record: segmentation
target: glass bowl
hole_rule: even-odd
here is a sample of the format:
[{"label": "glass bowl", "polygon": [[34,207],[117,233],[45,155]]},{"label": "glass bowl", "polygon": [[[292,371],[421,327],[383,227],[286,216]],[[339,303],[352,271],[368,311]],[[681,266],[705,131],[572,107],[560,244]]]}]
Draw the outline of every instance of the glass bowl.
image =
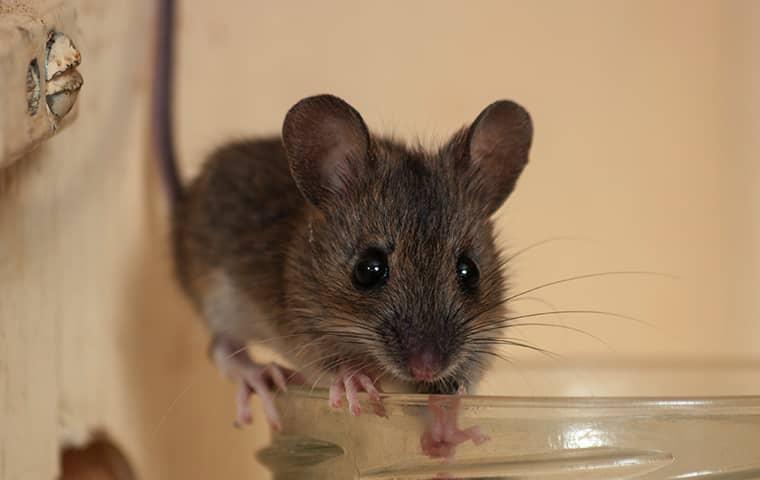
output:
[{"label": "glass bowl", "polygon": [[[277,400],[283,423],[283,432],[273,435],[270,445],[258,452],[257,457],[271,471],[274,479],[438,479],[442,478],[577,479],[619,479],[623,478],[724,480],[760,479],[760,396],[669,398],[593,397],[575,398],[471,396],[383,395],[386,417],[374,415],[366,396],[362,398],[363,415],[354,418],[344,410],[329,408],[326,391],[293,388]],[[449,419],[448,427],[464,430],[475,428],[488,439],[478,445],[469,439],[457,445],[453,440],[445,456],[433,454],[423,446],[434,430],[439,441],[441,414]]]}]

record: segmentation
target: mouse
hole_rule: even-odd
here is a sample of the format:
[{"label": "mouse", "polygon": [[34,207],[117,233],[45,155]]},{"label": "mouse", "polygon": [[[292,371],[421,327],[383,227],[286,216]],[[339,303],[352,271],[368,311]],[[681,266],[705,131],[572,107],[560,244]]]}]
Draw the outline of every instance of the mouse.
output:
[{"label": "mouse", "polygon": [[[252,422],[250,396],[258,394],[269,426],[278,431],[283,427],[274,402],[275,389],[286,390],[289,382],[328,387],[330,406],[361,415],[360,393],[368,396],[376,413],[383,415],[381,392],[389,390],[434,394],[470,393],[488,369],[504,325],[508,284],[503,260],[495,240],[493,216],[512,193],[527,162],[534,132],[531,117],[525,108],[512,100],[498,100],[486,106],[474,119],[433,149],[372,133],[360,113],[345,100],[329,93],[300,98],[283,114],[281,134],[230,142],[213,149],[195,178],[181,182],[173,145],[171,116],[174,1],[162,0],[153,106],[155,144],[171,208],[171,241],[176,279],[209,331],[209,353],[221,371],[237,383],[237,421],[243,425]],[[291,366],[257,362],[245,347],[262,340]]]}]

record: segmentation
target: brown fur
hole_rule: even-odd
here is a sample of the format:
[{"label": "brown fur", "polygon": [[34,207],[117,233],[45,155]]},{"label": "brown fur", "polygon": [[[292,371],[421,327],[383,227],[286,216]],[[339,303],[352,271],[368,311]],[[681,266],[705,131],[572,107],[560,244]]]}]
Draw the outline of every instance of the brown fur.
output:
[{"label": "brown fur", "polygon": [[[244,343],[257,338],[284,337],[273,344],[295,365],[313,376],[347,361],[376,373],[386,372],[395,379],[412,384],[406,364],[410,354],[423,348],[437,352],[446,369],[434,383],[414,385],[417,390],[448,392],[478,381],[493,345],[477,341],[499,336],[498,321],[504,319],[505,282],[490,217],[511,191],[525,163],[530,142],[530,119],[521,107],[503,101],[485,110],[471,128],[462,130],[438,151],[431,152],[370,136],[357,112],[336,97],[322,96],[304,100],[292,109],[285,121],[284,142],[275,138],[229,144],[216,151],[180,199],[175,216],[174,242],[177,272],[183,286],[205,318],[213,334]],[[390,272],[386,285],[369,291],[358,290],[351,281],[354,264],[369,247],[386,251]],[[457,259],[464,254],[473,259],[480,269],[480,284],[472,291],[463,291],[456,274]],[[494,324],[495,330],[481,331]]]}]

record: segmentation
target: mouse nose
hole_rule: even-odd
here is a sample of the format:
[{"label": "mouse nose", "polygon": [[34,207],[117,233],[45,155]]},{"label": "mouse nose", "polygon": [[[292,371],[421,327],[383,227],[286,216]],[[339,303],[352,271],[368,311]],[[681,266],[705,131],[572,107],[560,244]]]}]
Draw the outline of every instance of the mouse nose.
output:
[{"label": "mouse nose", "polygon": [[434,379],[441,369],[441,362],[437,355],[436,355],[428,349],[413,353],[409,358],[409,368],[412,376],[415,380],[422,381],[429,381]]}]

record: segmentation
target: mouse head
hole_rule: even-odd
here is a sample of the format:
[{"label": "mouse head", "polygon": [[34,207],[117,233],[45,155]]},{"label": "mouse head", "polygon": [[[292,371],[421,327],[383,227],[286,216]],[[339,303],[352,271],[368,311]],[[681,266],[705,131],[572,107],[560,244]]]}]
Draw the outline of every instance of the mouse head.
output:
[{"label": "mouse head", "polygon": [[304,98],[287,113],[282,134],[293,178],[309,205],[308,247],[290,253],[289,274],[297,287],[288,293],[291,307],[302,314],[298,320],[305,334],[323,347],[319,350],[336,353],[323,364],[329,369],[348,358],[362,362],[367,369],[389,374],[402,381],[414,383],[424,391],[448,392],[475,382],[483,370],[503,327],[505,287],[503,268],[495,244],[491,217],[512,191],[527,161],[533,129],[528,112],[512,101],[498,101],[488,106],[469,127],[462,129],[437,151],[427,151],[371,136],[359,113],[344,101],[331,95]]}]

